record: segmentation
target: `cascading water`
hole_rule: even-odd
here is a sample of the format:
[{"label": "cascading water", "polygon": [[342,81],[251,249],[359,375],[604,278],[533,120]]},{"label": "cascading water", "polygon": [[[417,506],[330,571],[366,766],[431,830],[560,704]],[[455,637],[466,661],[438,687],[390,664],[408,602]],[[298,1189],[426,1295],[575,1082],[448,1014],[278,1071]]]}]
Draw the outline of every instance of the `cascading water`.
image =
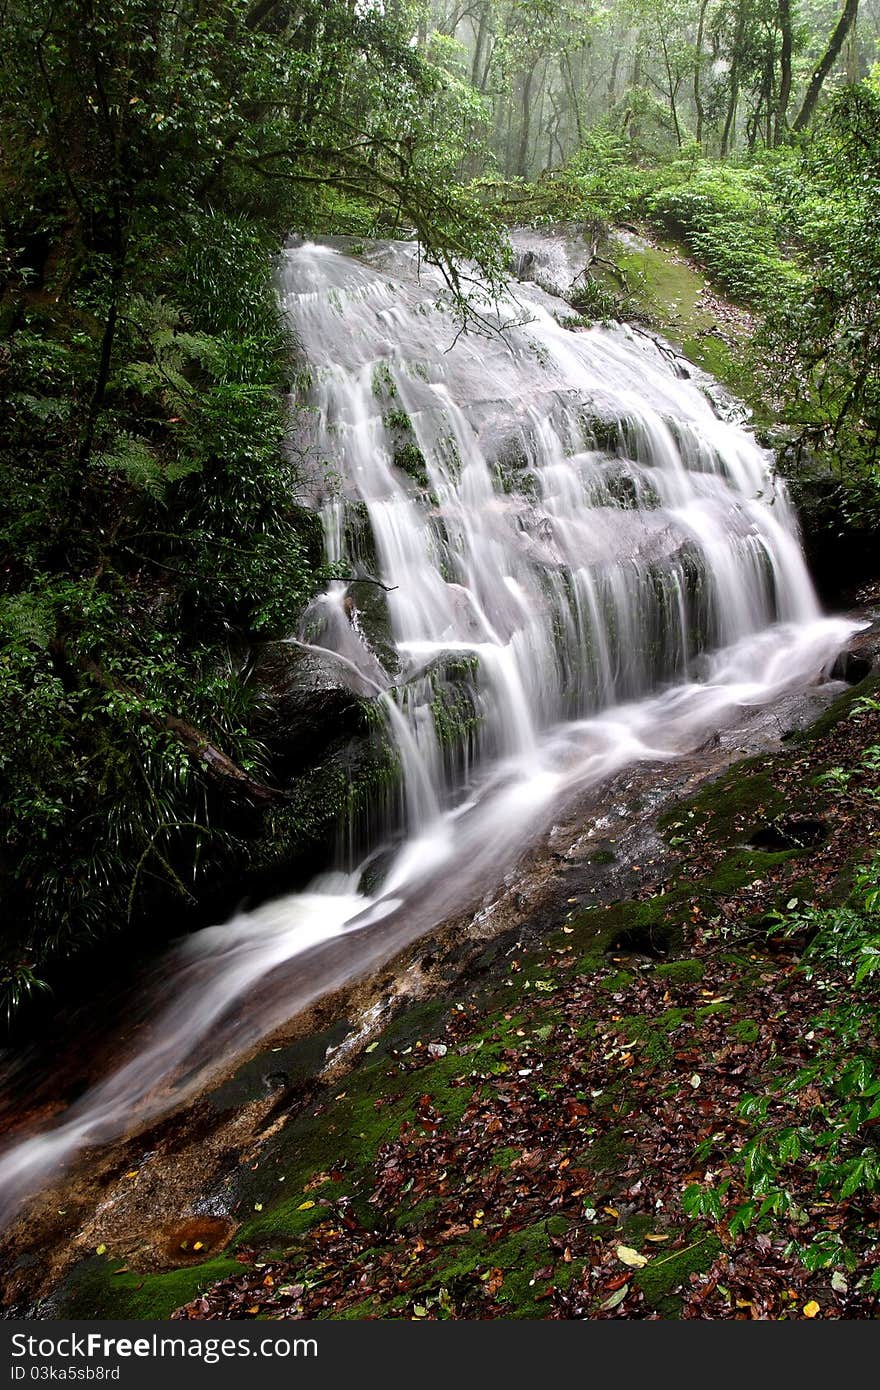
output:
[{"label": "cascading water", "polygon": [[[401,770],[403,835],[389,839],[383,878],[367,892],[357,868],[323,876],[309,891],[277,900],[191,937],[168,960],[175,1001],[157,1013],[136,1055],[78,1101],[56,1127],[23,1140],[0,1159],[0,1215],[9,1218],[22,1196],[48,1180],[81,1148],[108,1140],[181,1102],[211,1073],[321,994],[360,975],[496,887],[563,800],[636,760],[668,759],[692,748],[743,710],[819,677],[849,636],[853,625],[820,616],[786,497],[749,432],[721,418],[697,373],[685,374],[658,343],[625,327],[565,328],[569,306],[534,283],[520,283],[496,312],[511,325],[501,334],[461,333],[437,302],[440,284],[406,244],[383,244],[356,258],[328,245],[302,244],[285,252],[279,277],[283,306],[309,366],[310,386],[297,414],[298,446],[312,460],[315,501],[323,511],[327,562],[383,594],[388,632],[377,642],[342,576],[307,611],[295,642],[319,650],[360,693],[374,695]],[[519,255],[566,274],[565,244],[523,236]]]}]

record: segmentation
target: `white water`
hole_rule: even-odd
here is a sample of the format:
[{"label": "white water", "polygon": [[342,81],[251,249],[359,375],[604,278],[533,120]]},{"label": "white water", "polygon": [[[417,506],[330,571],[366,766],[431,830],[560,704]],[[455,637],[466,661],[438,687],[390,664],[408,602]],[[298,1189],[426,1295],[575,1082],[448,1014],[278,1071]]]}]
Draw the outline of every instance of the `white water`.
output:
[{"label": "white water", "polygon": [[[121,1135],[180,1103],[221,1066],[327,990],[364,974],[453,913],[476,907],[547,825],[561,802],[635,761],[675,758],[742,714],[822,675],[853,629],[819,612],[784,491],[770,478],[766,458],[746,429],[720,419],[697,377],[681,377],[655,343],[624,328],[565,329],[556,320],[566,306],[532,284],[520,286],[503,314],[531,320],[499,337],[461,335],[436,307],[437,282],[419,279],[411,246],[375,247],[369,263],[308,243],[284,254],[281,297],[313,375],[307,411],[300,416],[298,443],[312,460],[316,500],[324,509],[327,560],[385,584],[393,661],[370,647],[365,616],[352,609],[347,583],[337,579],[310,609],[295,640],[333,654],[341,678],[378,699],[402,769],[401,835],[378,890],[362,892],[359,871],[327,875],[304,893],[288,896],[195,935],[169,957],[164,976],[174,1002],[159,1010],[131,1059],[84,1096],[53,1129],[25,1138],[0,1159],[0,1218],[9,1219],[24,1196],[57,1176],[78,1151]],[[471,717],[467,735],[451,746],[434,719],[437,698],[455,697]],[[393,458],[406,429],[394,414],[408,416],[428,482],[421,487]],[[533,240],[540,254],[559,260],[560,248]]]}]

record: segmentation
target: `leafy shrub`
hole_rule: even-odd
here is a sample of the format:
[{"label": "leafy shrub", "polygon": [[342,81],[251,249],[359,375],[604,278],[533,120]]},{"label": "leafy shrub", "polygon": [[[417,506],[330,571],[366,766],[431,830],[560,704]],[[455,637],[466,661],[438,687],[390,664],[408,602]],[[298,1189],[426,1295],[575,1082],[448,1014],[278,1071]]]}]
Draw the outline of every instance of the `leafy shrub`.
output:
[{"label": "leafy shrub", "polygon": [[780,250],[774,192],[760,164],[740,166],[702,161],[696,165],[674,163],[669,169],[667,181],[644,198],[645,215],[664,231],[684,242],[724,290],[736,299],[760,305],[801,282],[801,274],[795,263]]}]

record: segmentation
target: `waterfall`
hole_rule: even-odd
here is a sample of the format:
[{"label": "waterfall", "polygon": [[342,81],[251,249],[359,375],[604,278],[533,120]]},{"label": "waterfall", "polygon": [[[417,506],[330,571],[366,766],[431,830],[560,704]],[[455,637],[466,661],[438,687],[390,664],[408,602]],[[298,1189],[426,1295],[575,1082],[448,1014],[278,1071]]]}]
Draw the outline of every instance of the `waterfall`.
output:
[{"label": "waterfall", "polygon": [[[308,485],[323,516],[327,560],[337,574],[369,579],[382,594],[389,640],[376,643],[342,576],[312,604],[291,640],[317,648],[378,704],[402,773],[401,826],[390,828],[382,878],[367,890],[357,864],[322,877],[306,892],[281,898],[190,937],[166,961],[165,1004],[147,1027],[138,1052],[80,1099],[53,1128],[26,1138],[0,1158],[0,1215],[8,1219],[22,1197],[50,1179],[83,1147],[107,1141],[180,1103],[213,1072],[326,991],[363,975],[454,913],[472,909],[503,880],[562,803],[636,760],[674,759],[743,712],[823,675],[853,626],[821,615],[804,562],[790,505],[753,435],[718,409],[712,384],[648,336],[625,326],[566,327],[573,313],[552,291],[565,248],[532,235],[519,240],[531,263],[545,261],[544,285],[521,281],[491,310],[500,331],[463,331],[442,303],[443,282],[407,243],[375,244],[354,256],[333,245],[299,244],[285,251],[278,276],[282,307],[308,366],[309,384],[295,406],[296,449],[311,461]],[[438,726],[438,695],[451,692],[470,715],[461,733]]]}]

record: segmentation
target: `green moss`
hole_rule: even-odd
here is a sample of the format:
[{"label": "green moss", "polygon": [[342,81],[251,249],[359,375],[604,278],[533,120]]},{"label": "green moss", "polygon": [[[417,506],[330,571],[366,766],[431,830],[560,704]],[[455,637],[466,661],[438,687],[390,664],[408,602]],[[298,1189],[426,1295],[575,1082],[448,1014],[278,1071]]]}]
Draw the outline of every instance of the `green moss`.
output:
[{"label": "green moss", "polygon": [[694,959],[687,959],[661,964],[655,967],[655,974],[672,985],[683,985],[697,983],[704,977],[704,966],[702,962]]},{"label": "green moss", "polygon": [[659,1256],[637,1272],[635,1279],[648,1303],[666,1316],[675,1317],[680,1309],[680,1301],[672,1297],[692,1273],[706,1271],[722,1247],[715,1237],[707,1235],[692,1241],[682,1249]]},{"label": "green moss", "polygon": [[647,1233],[655,1230],[655,1219],[652,1214],[640,1212],[624,1215],[621,1221],[621,1234],[626,1242],[631,1246],[637,1249],[641,1246]]},{"label": "green moss", "polygon": [[429,487],[429,478],[423,453],[417,444],[413,440],[403,444],[394,451],[393,462],[417,483],[419,487],[425,488]]},{"label": "green moss", "polygon": [[744,1018],[732,1022],[728,1027],[729,1036],[744,1044],[752,1044],[757,1041],[760,1033],[759,1026],[756,1021],[750,1018]]},{"label": "green moss", "polygon": [[[272,1203],[270,1210],[264,1211],[246,1222],[238,1234],[236,1243],[263,1246],[268,1243],[288,1246],[312,1226],[325,1219],[328,1214],[326,1206],[318,1204],[310,1192],[307,1196],[303,1191],[297,1191],[292,1197]],[[309,1201],[313,1204],[302,1209]],[[263,1206],[264,1202],[253,1205]]]},{"label": "green moss", "polygon": [[586,1164],[597,1174],[601,1175],[614,1170],[619,1166],[630,1145],[622,1128],[616,1126],[596,1139],[578,1157],[578,1161]]},{"label": "green moss", "polygon": [[637,1046],[644,1061],[652,1065],[660,1065],[669,1061],[673,1050],[670,1038],[684,1023],[688,1017],[687,1011],[680,1008],[672,1008],[649,1020],[639,1015],[622,1018],[617,1025],[621,1035]]},{"label": "green moss", "polygon": [[494,1159],[494,1165],[503,1170],[509,1169],[515,1160],[520,1157],[522,1150],[515,1147],[506,1146],[495,1152]]},{"label": "green moss", "polygon": [[561,1287],[569,1282],[574,1272],[571,1266],[561,1264],[548,1279],[535,1280],[536,1271],[558,1260],[550,1245],[550,1236],[563,1234],[569,1225],[565,1217],[552,1217],[513,1233],[494,1243],[482,1229],[474,1230],[467,1238],[461,1239],[432,1261],[422,1281],[414,1286],[416,1301],[422,1303],[437,1296],[445,1288],[453,1297],[458,1293],[475,1293],[481,1277],[491,1268],[502,1270],[503,1282],[495,1296],[498,1302],[509,1309],[509,1315],[516,1318],[540,1317],[547,1311],[539,1296],[550,1283]]},{"label": "green moss", "polygon": [[397,396],[397,390],[388,364],[383,360],[374,367],[372,375],[372,393],[378,400],[395,400]]},{"label": "green moss", "polygon": [[691,801],[678,805],[658,818],[658,826],[667,832],[671,843],[686,841],[695,829],[711,826],[713,838],[721,842],[740,836],[745,828],[785,811],[785,803],[781,793],[776,790],[766,769],[766,758],[755,758],[738,764],[722,776],[712,781]]},{"label": "green moss", "polygon": [[380,1299],[375,1295],[370,1295],[369,1297],[340,1311],[333,1311],[331,1320],[363,1320],[377,1318],[388,1318],[389,1314],[383,1307]]},{"label": "green moss", "polygon": [[173,1311],[219,1280],[242,1268],[234,1259],[221,1256],[197,1265],[156,1274],[140,1274],[133,1271],[121,1272],[122,1262],[96,1256],[78,1264],[62,1287],[53,1305],[53,1316],[75,1319],[167,1319]]},{"label": "green moss", "polygon": [[395,1221],[395,1228],[404,1233],[415,1233],[421,1230],[427,1221],[442,1204],[440,1197],[429,1197],[423,1199],[409,1210],[402,1213]]},{"label": "green moss", "polygon": [[609,865],[615,862],[617,857],[613,851],[609,849],[598,849],[588,856],[588,862],[598,865]]},{"label": "green moss", "polygon": [[406,432],[410,431],[412,427],[409,415],[404,410],[397,408],[387,413],[384,418],[384,424],[386,429]]},{"label": "green moss", "polygon": [[475,699],[473,687],[464,681],[437,678],[434,682],[434,694],[431,704],[431,711],[437,736],[441,744],[448,749],[465,748],[476,738],[482,723],[482,717]]},{"label": "green moss", "polygon": [[492,1262],[504,1271],[504,1281],[496,1296],[499,1303],[509,1310],[510,1316],[520,1319],[541,1317],[547,1311],[539,1296],[549,1284],[560,1284],[560,1276],[570,1280],[571,1268],[564,1265],[551,1277],[539,1280],[535,1278],[537,1270],[548,1265],[553,1257],[548,1239],[550,1222],[543,1222],[515,1234],[491,1250]]},{"label": "green moss", "polygon": [[695,1014],[695,1021],[698,1023],[713,1015],[730,1012],[730,1002],[725,1000],[705,1005],[698,1008]]},{"label": "green moss", "polygon": [[709,891],[715,894],[726,895],[757,879],[761,879],[781,864],[804,851],[790,850],[773,852],[739,849],[728,855],[716,869],[709,883]]},{"label": "green moss", "polygon": [[619,970],[600,982],[600,988],[605,991],[615,993],[624,991],[628,986],[632,984],[635,978],[632,972],[625,970]]},{"label": "green moss", "polygon": [[665,894],[646,900],[628,900],[590,909],[573,917],[571,923],[572,935],[567,938],[560,933],[550,938],[551,944],[570,943],[575,949],[582,948],[577,967],[586,974],[604,964],[604,955],[611,949],[657,952],[666,952],[683,941],[683,930],[675,894]]},{"label": "green moss", "polygon": [[849,717],[853,706],[858,700],[866,696],[875,696],[880,688],[880,671],[872,671],[866,678],[841,694],[818,719],[803,730],[797,731],[791,736],[792,742],[806,744],[821,742],[841,721]]},{"label": "green moss", "polygon": [[609,273],[602,283],[607,290],[618,290],[618,312],[629,318],[639,319],[661,334],[691,361],[723,383],[736,394],[747,400],[761,419],[766,415],[765,393],[751,366],[748,351],[748,334],[735,318],[727,316],[721,324],[711,307],[710,282],[697,268],[685,260],[674,246],[610,234],[608,253],[625,278],[625,288],[621,297],[619,282]]}]

